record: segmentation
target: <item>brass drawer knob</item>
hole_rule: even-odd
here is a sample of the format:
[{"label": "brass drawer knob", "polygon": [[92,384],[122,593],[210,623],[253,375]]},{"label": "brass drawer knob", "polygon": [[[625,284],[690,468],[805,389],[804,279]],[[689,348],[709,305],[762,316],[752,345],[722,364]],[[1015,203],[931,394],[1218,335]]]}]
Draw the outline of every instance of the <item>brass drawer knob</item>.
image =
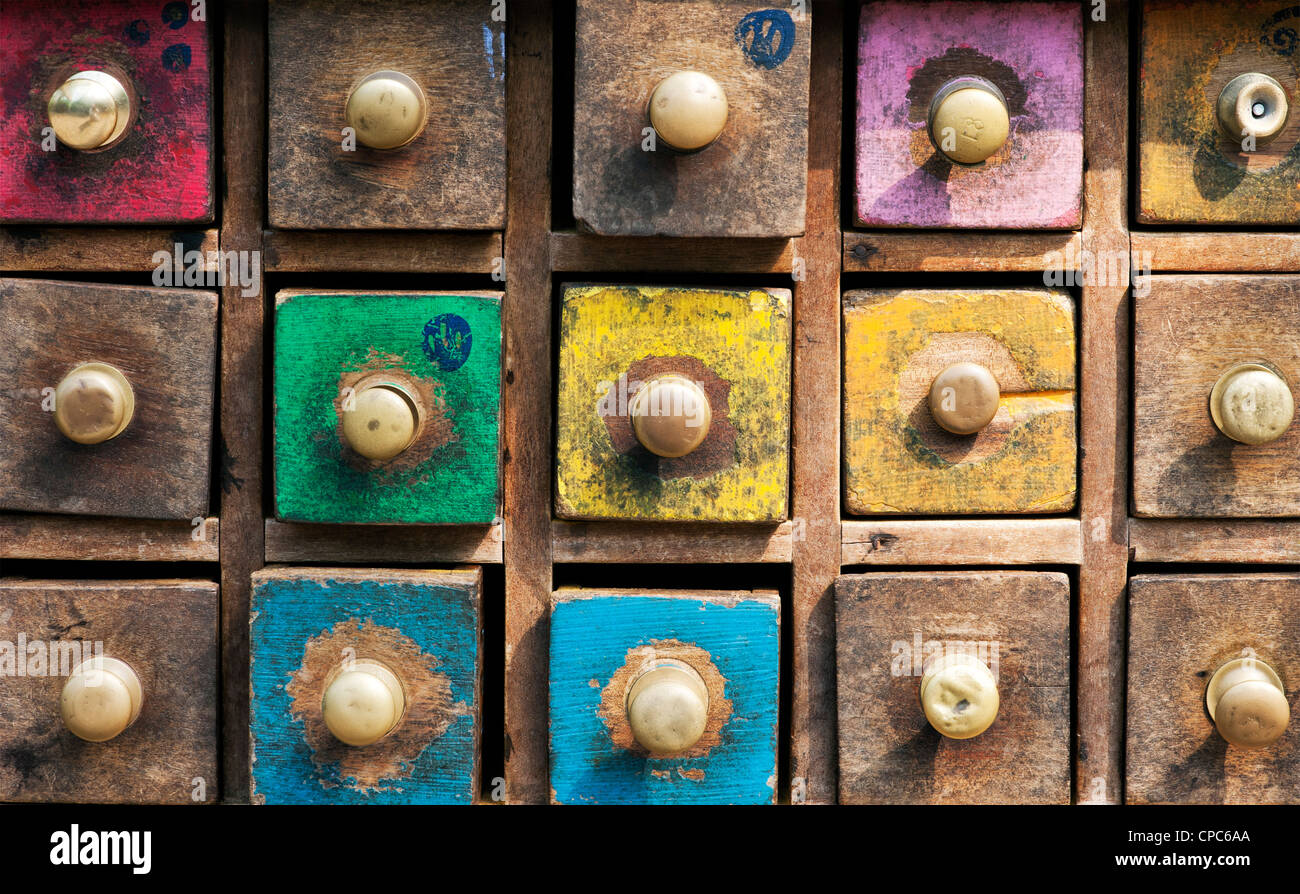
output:
[{"label": "brass drawer knob", "polygon": [[711,425],[712,415],[708,398],[702,387],[692,380],[676,374],[664,374],[652,378],[641,385],[632,398],[629,409],[633,430],[638,440],[645,449],[661,457],[674,458],[685,456],[697,448],[706,439]]},{"label": "brass drawer knob", "polygon": [[993,155],[1005,144],[1009,134],[1010,120],[1006,99],[996,85],[982,78],[960,77],[947,82],[936,94],[929,109],[928,128],[931,141],[942,154],[955,163],[966,165],[978,165]]},{"label": "brass drawer knob", "polygon": [[81,739],[91,742],[105,742],[119,735],[135,722],[140,713],[142,702],[142,688],[138,677],[132,668],[124,662],[115,658],[95,657],[82,662],[71,673],[62,690],[60,702],[62,719],[66,728]]},{"label": "brass drawer knob", "polygon": [[921,703],[927,720],[940,734],[953,739],[968,739],[979,735],[989,728],[997,717],[1000,704],[996,678],[986,664],[973,656],[961,653],[948,653],[935,660],[925,670],[920,686]]},{"label": "brass drawer knob", "polygon": [[664,755],[680,753],[693,746],[702,736],[707,725],[709,700],[707,688],[700,674],[684,662],[662,663],[637,677],[628,691],[626,702],[626,715],[635,740],[650,753]]},{"label": "brass drawer knob", "polygon": [[326,688],[322,698],[322,716],[331,734],[341,742],[353,746],[370,746],[389,734],[399,723],[405,710],[404,690],[398,677],[383,663],[368,659],[359,659],[340,666]]},{"label": "brass drawer knob", "polygon": [[121,81],[106,72],[89,70],[78,72],[70,77],[53,92],[47,106],[47,115],[58,141],[73,149],[90,150],[108,146],[120,138],[128,125],[131,112],[129,96]]},{"label": "brass drawer knob", "polygon": [[692,152],[705,148],[719,137],[725,126],[728,116],[728,104],[724,90],[711,76],[697,71],[679,71],[665,79],[654,89],[649,102],[649,118],[658,138],[671,148],[684,152]]},{"label": "brass drawer knob", "polygon": [[963,362],[946,367],[933,381],[928,398],[928,402],[933,418],[945,430],[958,435],[973,435],[988,425],[997,413],[1000,397],[1000,386],[991,372],[983,366],[975,363]]},{"label": "brass drawer knob", "polygon": [[394,383],[377,383],[362,387],[349,396],[345,397],[342,415],[342,433],[347,446],[360,455],[368,459],[381,462],[393,459],[407,449],[414,440],[419,427],[419,412],[414,400],[404,388]]},{"label": "brass drawer knob", "polygon": [[1206,692],[1207,709],[1221,736],[1232,745],[1245,749],[1263,749],[1282,736],[1289,721],[1289,706],[1281,679],[1271,666],[1255,658],[1237,658],[1221,666],[1210,679]]},{"label": "brass drawer knob", "polygon": [[54,398],[54,420],[61,433],[74,442],[87,445],[99,444],[115,438],[127,428],[134,415],[134,395],[132,387],[124,375],[114,367],[103,363],[93,362],[79,365],[66,375],[56,387]]},{"label": "brass drawer knob", "polygon": [[394,149],[408,144],[422,132],[427,122],[427,104],[423,90],[412,78],[399,72],[386,70],[373,73],[362,80],[351,92],[345,106],[345,122],[354,129],[358,142],[373,149]]},{"label": "brass drawer knob", "polygon": [[1231,140],[1240,141],[1247,135],[1253,136],[1257,146],[1265,144],[1276,138],[1286,126],[1289,115],[1289,105],[1285,91],[1279,82],[1266,74],[1254,72],[1240,75],[1232,79],[1221,91],[1216,104],[1216,112],[1219,126]]},{"label": "brass drawer knob", "polygon": [[1238,442],[1250,445],[1266,444],[1279,438],[1290,428],[1294,415],[1294,400],[1289,384],[1275,368],[1261,363],[1240,363],[1225,371],[1213,386],[1210,398],[1210,412],[1215,426],[1226,436]]}]

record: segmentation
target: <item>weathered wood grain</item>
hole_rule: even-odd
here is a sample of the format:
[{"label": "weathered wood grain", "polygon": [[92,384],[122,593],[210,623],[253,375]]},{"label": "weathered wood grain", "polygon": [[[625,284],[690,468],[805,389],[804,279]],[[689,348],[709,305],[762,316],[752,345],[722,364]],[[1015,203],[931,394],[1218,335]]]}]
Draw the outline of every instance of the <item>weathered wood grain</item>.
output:
[{"label": "weathered wood grain", "polygon": [[[804,231],[807,170],[808,86],[812,14],[806,10],[794,15],[777,5],[741,0],[651,0],[580,0],[576,9],[573,214],[580,224],[599,235],[730,236],[765,237],[798,235]],[[658,83],[682,69],[701,71],[712,77],[726,93],[729,119],[717,142],[694,154],[677,153],[663,145],[646,151],[647,104]]]},{"label": "weathered wood grain", "polygon": [[368,564],[445,562],[450,563],[501,564],[503,552],[501,524],[414,527],[287,523],[267,518],[265,526],[266,561],[270,563],[312,562]]},{"label": "weathered wood grain", "polygon": [[[550,728],[552,802],[558,803],[621,804],[760,804],[773,802],[776,797],[780,600],[776,592],[589,590],[570,588],[556,591],[551,607]],[[710,703],[729,702],[712,721],[698,746],[683,755],[652,759],[617,734],[620,722],[626,727],[622,705],[640,662],[660,655],[687,661],[710,685]]]},{"label": "weathered wood grain", "polygon": [[[0,142],[0,221],[8,223],[99,223],[132,224],[207,223],[215,213],[211,49],[207,22],[193,20],[188,6],[159,0],[113,0],[51,4],[29,0],[6,0],[0,15],[0,34],[4,34],[4,53],[0,60]],[[54,90],[75,71],[90,69],[109,70],[127,82],[134,116],[122,141],[102,151],[83,152],[58,144],[54,151],[45,151],[43,129],[49,127],[47,103]]]},{"label": "weathered wood grain", "polygon": [[1083,557],[1078,576],[1075,778],[1076,803],[1121,803],[1123,796],[1123,680],[1128,542],[1129,431],[1131,375],[1129,282],[1135,292],[1143,287],[1121,261],[1129,249],[1128,217],[1128,66],[1117,61],[1129,58],[1128,3],[1112,0],[1103,9],[1093,4],[1086,16],[1085,154],[1083,247],[1099,262],[1107,258],[1106,272],[1084,282],[1080,313],[1080,515]]},{"label": "weathered wood grain", "polygon": [[[277,293],[275,357],[275,488],[277,517],[283,520],[342,523],[492,523],[499,511],[499,428],[501,371],[500,292],[454,294],[400,292],[367,294],[292,290]],[[410,448],[387,463],[372,463],[354,455],[341,438],[339,394],[365,374],[389,370],[405,373],[423,396],[421,427]],[[460,339],[448,348],[443,329]]]},{"label": "weathered wood grain", "polygon": [[556,521],[553,525],[553,562],[558,563],[781,563],[791,561],[795,522],[788,522],[772,525],[622,523],[614,522],[588,523]]},{"label": "weathered wood grain", "polygon": [[[556,514],[564,518],[759,522],[784,520],[787,515],[791,322],[789,289],[770,289],[750,291],[604,285],[565,285],[562,299],[556,461]],[[631,433],[627,402],[640,383],[660,373],[675,373],[696,380],[708,395],[713,418],[707,438],[694,452],[676,460],[660,459],[642,448]]]},{"label": "weathered wood grain", "polygon": [[371,272],[490,273],[505,274],[496,266],[502,257],[502,238],[499,232],[467,233],[404,232],[357,232],[345,234],[304,231],[272,231],[263,233],[264,265],[268,272],[317,272],[324,271]]},{"label": "weathered wood grain", "polygon": [[1281,369],[1295,392],[1300,375],[1300,277],[1263,275],[1166,276],[1152,276],[1150,294],[1135,298],[1135,396],[1133,486],[1134,509],[1138,516],[1185,517],[1291,516],[1300,514],[1300,426],[1294,426],[1280,438],[1268,444],[1252,446],[1237,443],[1217,431],[1209,412],[1209,395],[1220,374],[1239,361],[1267,361]]},{"label": "weathered wood grain", "polygon": [[1131,234],[1132,251],[1135,265],[1140,264],[1154,271],[1215,273],[1220,272],[1290,272],[1300,269],[1300,233],[1269,233],[1256,231],[1203,233],[1138,231]]},{"label": "weathered wood grain", "polygon": [[[1294,718],[1300,707],[1295,685],[1300,676],[1300,576],[1292,574],[1225,575],[1137,576],[1130,583],[1130,632],[1128,656],[1127,792],[1130,803],[1300,804],[1300,730]],[[1251,751],[1232,747],[1218,734],[1205,706],[1205,690],[1212,674],[1226,661],[1251,654],[1272,666],[1284,681],[1293,719],[1284,736],[1267,748]]]},{"label": "weathered wood grain", "polygon": [[[194,289],[164,289],[41,280],[0,279],[0,378],[8,384],[0,395],[0,433],[7,447],[0,455],[0,507],[28,511],[186,520],[207,515],[213,410],[217,294]],[[134,390],[134,415],[126,430],[112,440],[92,446],[76,444],[63,436],[55,425],[48,396],[68,372],[88,360],[111,364],[123,372]]]},{"label": "weathered wood grain", "polygon": [[840,270],[842,221],[840,211],[843,86],[843,12],[838,6],[822,3],[816,6],[809,111],[816,125],[809,133],[809,190],[805,236],[795,244],[804,266],[794,285],[794,343],[792,416],[792,549],[791,610],[788,617],[790,652],[790,752],[785,783],[791,803],[826,804],[835,801],[836,756],[834,686],[834,581],[840,571],[840,414],[837,383],[840,376]]},{"label": "weathered wood grain", "polygon": [[[892,2],[863,4],[859,38],[856,158],[857,164],[856,223],[884,227],[1072,228],[1080,226],[1083,158],[1083,51],[1081,7],[1078,3]],[[1012,125],[1005,145],[980,167],[951,164],[931,143],[926,126],[931,99],[948,80],[963,76],[980,76],[996,84],[1007,100]]]},{"label": "weathered wood grain", "polygon": [[551,497],[554,404],[553,387],[552,282],[550,267],[551,153],[553,80],[552,11],[550,3],[511,5],[507,23],[507,52],[511,75],[507,85],[508,179],[508,213],[504,239],[509,277],[503,312],[506,368],[504,390],[504,513],[506,530],[504,631],[505,797],[512,804],[545,804],[548,799],[547,654],[550,593],[552,589]]},{"label": "weathered wood grain", "polygon": [[1041,564],[1076,565],[1082,561],[1079,520],[1069,518],[1044,519],[988,519],[845,521],[842,525],[842,563],[847,566],[861,564],[898,566],[909,565],[979,565],[984,564],[1029,565]]},{"label": "weathered wood grain", "polygon": [[[1296,113],[1300,58],[1295,51],[1300,12],[1290,0],[1220,0],[1192,2],[1146,0],[1143,11],[1139,86],[1138,220],[1144,223],[1229,224],[1277,224],[1293,226],[1300,217],[1300,117]],[[1214,108],[1222,88],[1235,76],[1250,72],[1264,73],[1277,79],[1286,90],[1292,111],[1288,126],[1271,142],[1243,153],[1240,139],[1230,140],[1220,132]]]},{"label": "weathered wood grain", "polygon": [[1183,519],[1133,519],[1129,526],[1129,538],[1133,561],[1155,563],[1300,564],[1300,522],[1265,519],[1223,521]]},{"label": "weathered wood grain", "polygon": [[[481,570],[446,571],[280,568],[259,571],[253,578],[250,645],[252,699],[250,737],[253,801],[265,804],[431,804],[472,803],[478,793],[481,686]],[[348,658],[380,660],[396,673],[405,691],[407,707],[397,727],[382,740],[366,747],[347,747],[333,738],[320,715],[325,675]]]},{"label": "weathered wood grain", "polygon": [[0,559],[32,559],[77,561],[219,562],[219,522],[217,518],[205,518],[188,521],[163,521],[42,515],[0,514]]},{"label": "weathered wood grain", "polygon": [[[844,425],[845,507],[854,514],[952,514],[1060,512],[1074,507],[1076,492],[1075,350],[1073,301],[1061,290],[894,290],[851,291],[844,296]],[[998,379],[1002,395],[997,415],[986,428],[972,436],[953,435],[937,426],[926,402],[932,380],[950,364],[967,361],[981,363]]]},{"label": "weathered wood grain", "polygon": [[[0,579],[0,670],[5,676],[0,692],[0,801],[206,804],[218,800],[217,755],[217,585],[211,582],[158,580],[88,581]],[[95,654],[123,660],[138,674],[142,690],[141,712],[133,725],[109,742],[90,744],[66,729],[60,713],[60,693],[75,665]],[[52,654],[57,649],[56,661],[35,662]]]},{"label": "weathered wood grain", "polygon": [[[272,2],[269,7],[269,107],[268,202],[271,227],[295,229],[498,229],[504,225],[505,199],[504,81],[506,60],[503,23],[494,19],[491,5],[480,0],[390,0],[362,5],[342,0],[311,0],[307,2]],[[400,71],[419,83],[427,98],[428,124],[410,144],[397,149],[343,148],[344,109],[350,89],[366,75],[385,69]]]},{"label": "weathered wood grain", "polygon": [[[848,575],[836,584],[837,666],[841,803],[1068,803],[1070,794],[1070,596],[1068,579],[1063,574],[1027,572],[927,572]],[[946,739],[928,724],[918,696],[923,664],[935,651],[969,650],[991,667],[998,682],[1000,709],[994,724],[980,736],[965,740]]]},{"label": "weathered wood grain", "polygon": [[845,232],[843,236],[843,267],[846,272],[1028,272],[1049,271],[1063,273],[1079,269],[1081,262],[1081,237],[1079,233],[959,232],[946,233],[924,232]]},{"label": "weathered wood grain", "polygon": [[551,235],[551,267],[556,272],[633,271],[653,273],[665,272],[792,273],[797,256],[795,241],[790,239],[755,239],[713,238],[685,239],[645,237],[605,237],[573,232],[558,232]]},{"label": "weathered wood grain", "polygon": [[153,229],[43,228],[16,226],[0,228],[0,270],[15,272],[72,271],[154,271],[158,266],[153,256],[160,251],[174,257],[176,243],[183,245],[182,254],[197,250],[203,255],[202,270],[217,270],[208,255],[218,249],[218,230],[172,231]]}]

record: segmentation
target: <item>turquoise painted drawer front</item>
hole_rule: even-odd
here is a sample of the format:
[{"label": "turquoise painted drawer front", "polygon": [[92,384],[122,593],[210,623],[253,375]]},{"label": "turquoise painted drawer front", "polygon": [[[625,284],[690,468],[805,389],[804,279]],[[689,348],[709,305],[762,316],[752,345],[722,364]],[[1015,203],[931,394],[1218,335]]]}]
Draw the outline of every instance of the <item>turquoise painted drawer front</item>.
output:
[{"label": "turquoise painted drawer front", "polygon": [[284,291],[277,294],[274,371],[276,513],[283,520],[340,523],[492,523],[499,512],[499,430],[501,363],[500,292],[451,293],[396,292],[378,294]]},{"label": "turquoise painted drawer front", "polygon": [[[553,800],[558,803],[671,804],[771,804],[776,796],[780,602],[776,592],[658,591],[561,589],[552,597],[550,650],[550,769]],[[658,702],[662,723],[648,732],[649,702]],[[665,736],[678,742],[654,751],[643,742],[662,742]],[[698,710],[699,726],[685,735],[693,708]],[[664,672],[673,678],[659,683],[657,695],[648,683]]]},{"label": "turquoise painted drawer front", "polygon": [[[253,801],[263,804],[472,804],[478,788],[481,669],[481,569],[448,571],[278,568],[254,574],[251,616],[251,772]],[[359,712],[363,726],[378,717],[381,697],[385,711],[392,705],[392,724],[374,728],[375,742],[345,744],[338,735],[355,734]]]}]

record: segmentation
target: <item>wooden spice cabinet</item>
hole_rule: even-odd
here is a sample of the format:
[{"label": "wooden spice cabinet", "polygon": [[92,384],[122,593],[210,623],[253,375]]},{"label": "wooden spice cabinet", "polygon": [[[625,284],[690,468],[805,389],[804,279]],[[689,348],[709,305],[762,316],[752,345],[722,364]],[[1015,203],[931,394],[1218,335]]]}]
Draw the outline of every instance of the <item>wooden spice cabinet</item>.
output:
[{"label": "wooden spice cabinet", "polygon": [[[167,521],[0,512],[0,560],[33,560],[75,579],[79,561],[174,563],[178,577],[206,578],[220,587],[220,800],[237,804],[250,799],[250,605],[256,573],[282,566],[348,565],[356,568],[486,566],[484,640],[504,662],[498,687],[475,698],[485,750],[471,761],[478,799],[543,804],[553,799],[548,711],[553,609],[578,571],[614,588],[629,586],[623,565],[745,566],[779,594],[782,692],[775,801],[832,804],[859,784],[842,773],[837,721],[836,581],[940,567],[984,586],[1001,569],[1040,572],[1055,583],[1051,649],[1072,659],[1051,669],[1052,685],[1073,687],[1073,725],[1043,773],[1043,800],[1116,803],[1126,800],[1125,713],[1129,573],[1150,568],[1177,576],[1202,563],[1243,566],[1300,563],[1300,521],[1276,517],[1224,520],[1183,512],[1137,512],[1132,505],[1134,311],[1146,274],[1228,274],[1246,296],[1252,276],[1300,272],[1300,242],[1292,213],[1250,232],[1141,224],[1154,218],[1129,193],[1139,174],[1130,152],[1147,133],[1142,85],[1130,81],[1130,64],[1145,47],[1141,3],[1082,4],[1082,198],[1062,229],[975,230],[871,229],[856,226],[854,127],[859,3],[824,0],[809,3],[806,159],[802,236],[602,236],[580,229],[569,208],[582,172],[571,172],[575,4],[510,3],[501,22],[487,0],[479,12],[491,34],[504,33],[504,166],[485,148],[486,185],[505,194],[503,215],[485,205],[486,229],[428,229],[335,208],[375,230],[280,229],[267,202],[268,85],[278,60],[268,60],[267,4],[235,0],[209,12],[224,56],[212,64],[220,137],[216,224],[189,223],[174,231],[101,220],[82,227],[0,225],[0,270],[6,277],[148,283],[157,250],[259,252],[262,291],[248,296],[237,283],[220,286],[210,517]],[[785,515],[751,524],[634,520],[559,520],[555,511],[558,303],[569,281],[790,290],[789,463]],[[277,519],[271,494],[273,332],[275,291],[322,287],[370,292],[501,292],[500,515],[488,521],[447,525],[341,525]],[[970,273],[981,287],[1061,287],[1073,302],[1076,365],[1070,385],[1078,456],[1073,498],[1045,515],[855,516],[845,510],[842,459],[843,293],[867,289],[961,287]],[[1154,798],[1143,774],[1135,792]]]}]

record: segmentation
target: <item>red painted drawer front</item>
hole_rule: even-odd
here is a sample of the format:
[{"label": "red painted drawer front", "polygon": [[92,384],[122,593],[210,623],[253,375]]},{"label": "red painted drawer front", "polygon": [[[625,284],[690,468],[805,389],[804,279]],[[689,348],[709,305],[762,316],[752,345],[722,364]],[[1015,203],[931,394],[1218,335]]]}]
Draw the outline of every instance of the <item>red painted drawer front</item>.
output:
[{"label": "red painted drawer front", "polygon": [[[210,35],[207,21],[193,21],[194,7],[180,0],[111,0],[105,2],[4,0],[0,13],[0,223],[204,223],[213,219],[212,105]],[[46,107],[51,92],[75,71],[99,68],[121,71],[129,80],[137,112],[123,140],[102,151],[78,151],[59,144],[54,151],[46,151],[54,137],[43,138],[49,124]]]}]

